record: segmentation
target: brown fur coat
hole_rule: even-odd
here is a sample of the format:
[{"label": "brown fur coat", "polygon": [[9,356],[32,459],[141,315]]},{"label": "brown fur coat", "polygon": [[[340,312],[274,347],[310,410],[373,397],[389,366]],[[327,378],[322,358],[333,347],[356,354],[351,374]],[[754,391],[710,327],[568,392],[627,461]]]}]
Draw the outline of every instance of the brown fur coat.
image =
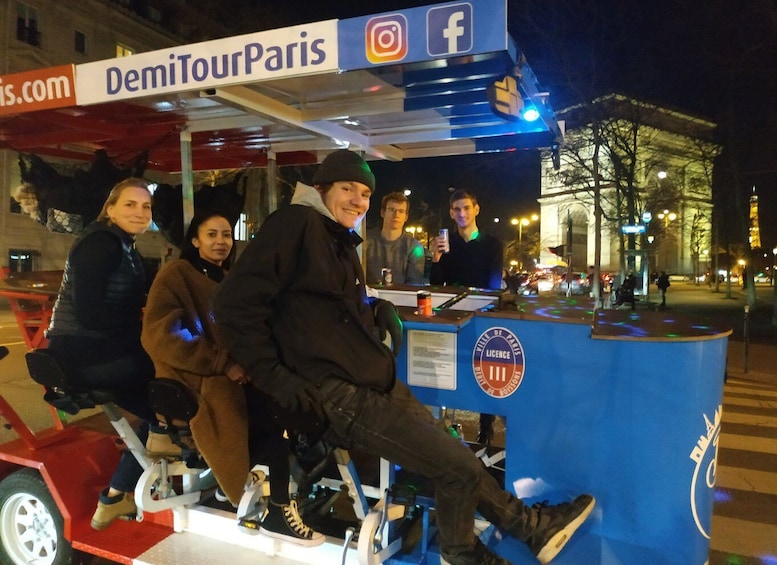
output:
[{"label": "brown fur coat", "polygon": [[242,494],[249,467],[247,422],[245,398],[241,385],[231,381],[224,375],[229,355],[220,342],[212,311],[212,300],[218,287],[217,283],[201,273],[186,260],[176,260],[164,265],[153,282],[145,309],[141,341],[154,363],[157,377],[171,378],[183,382],[198,395],[199,410],[190,423],[193,439],[222,489],[232,503],[237,504]]}]

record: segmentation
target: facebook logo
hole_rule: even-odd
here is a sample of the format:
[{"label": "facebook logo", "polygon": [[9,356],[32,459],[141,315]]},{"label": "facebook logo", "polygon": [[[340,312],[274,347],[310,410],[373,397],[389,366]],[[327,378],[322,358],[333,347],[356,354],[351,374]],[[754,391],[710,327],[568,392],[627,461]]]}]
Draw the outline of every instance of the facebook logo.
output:
[{"label": "facebook logo", "polygon": [[448,5],[430,9],[427,13],[427,49],[430,56],[444,56],[469,52],[473,46],[473,36],[472,5],[468,3]]}]

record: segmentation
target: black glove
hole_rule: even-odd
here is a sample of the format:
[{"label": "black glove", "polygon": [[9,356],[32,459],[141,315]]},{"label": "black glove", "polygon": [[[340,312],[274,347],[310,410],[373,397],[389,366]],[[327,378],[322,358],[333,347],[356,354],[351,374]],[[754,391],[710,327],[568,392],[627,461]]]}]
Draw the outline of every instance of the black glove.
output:
[{"label": "black glove", "polygon": [[403,325],[395,306],[391,302],[381,299],[376,299],[372,304],[375,321],[379,334],[378,336],[381,341],[385,340],[387,332],[391,337],[394,356],[398,356],[400,350],[403,342]]},{"label": "black glove", "polygon": [[307,412],[314,411],[320,419],[324,418],[322,406],[322,398],[316,385],[283,366],[279,364],[268,374],[261,377],[253,377],[251,382],[258,389],[274,398],[281,406],[291,412]]}]

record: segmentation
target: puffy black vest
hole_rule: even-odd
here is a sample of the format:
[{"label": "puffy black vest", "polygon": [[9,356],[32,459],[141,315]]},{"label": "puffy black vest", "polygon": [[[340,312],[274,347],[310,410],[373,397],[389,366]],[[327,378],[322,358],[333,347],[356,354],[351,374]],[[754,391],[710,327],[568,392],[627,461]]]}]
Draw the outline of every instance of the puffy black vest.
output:
[{"label": "puffy black vest", "polygon": [[91,234],[100,230],[111,232],[120,240],[122,248],[122,257],[119,266],[110,276],[105,299],[106,305],[115,304],[138,304],[137,320],[128,320],[124,330],[137,324],[138,332],[140,331],[140,310],[145,292],[145,275],[140,254],[135,250],[134,241],[127,233],[115,226],[108,226],[100,222],[93,222],[81,233],[72,246],[65,267],[62,282],[57,300],[54,307],[50,326],[46,336],[67,335],[102,338],[109,337],[108,332],[85,327],[79,321],[75,311],[73,283],[73,275],[70,257],[83,240]]}]

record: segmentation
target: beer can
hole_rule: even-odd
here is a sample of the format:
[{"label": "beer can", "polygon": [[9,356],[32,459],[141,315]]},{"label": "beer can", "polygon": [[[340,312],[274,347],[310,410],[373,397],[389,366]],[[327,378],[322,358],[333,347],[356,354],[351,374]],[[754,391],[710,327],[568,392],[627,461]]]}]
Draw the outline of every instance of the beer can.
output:
[{"label": "beer can", "polygon": [[382,271],[382,284],[386,286],[390,286],[393,282],[393,278],[392,271],[390,268],[383,268]]},{"label": "beer can", "polygon": [[419,315],[428,316],[433,316],[432,301],[432,296],[430,292],[421,290],[417,292],[417,311]]},{"label": "beer can", "polygon": [[441,228],[439,232],[439,236],[444,238],[444,248],[443,253],[448,253],[450,250],[449,234],[449,230],[445,228]]}]

